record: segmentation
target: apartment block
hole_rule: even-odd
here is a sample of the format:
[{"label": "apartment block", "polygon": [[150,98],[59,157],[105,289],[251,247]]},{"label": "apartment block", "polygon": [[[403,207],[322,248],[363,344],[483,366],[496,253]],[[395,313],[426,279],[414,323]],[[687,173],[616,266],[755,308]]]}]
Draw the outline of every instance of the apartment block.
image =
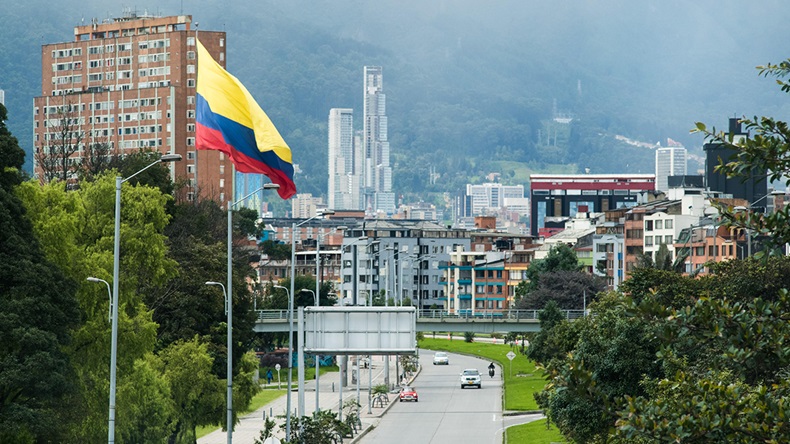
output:
[{"label": "apartment block", "polygon": [[[102,20],[93,19],[90,24],[75,27],[73,41],[43,44],[42,49],[41,95],[34,98],[34,173],[43,183],[61,176],[72,182],[77,180],[77,168],[87,163],[96,164],[117,156],[123,156],[143,150],[153,150],[165,154],[181,154],[183,161],[168,164],[173,178],[184,179],[187,185],[180,197],[191,200],[199,196],[224,202],[233,198],[233,167],[230,161],[217,151],[195,151],[196,43],[197,34],[190,15],[160,17],[129,12],[118,18]],[[226,32],[200,30],[199,39],[221,66],[226,64]],[[66,169],[50,160],[64,153],[69,157]]]},{"label": "apartment block", "polygon": [[531,206],[530,223],[531,235],[539,235],[546,226],[547,219],[561,217],[573,218],[578,212],[601,212],[621,208],[629,208],[649,199],[649,194],[655,191],[655,174],[625,174],[619,175],[597,174],[563,175],[534,174],[530,176],[531,188],[530,202]]}]

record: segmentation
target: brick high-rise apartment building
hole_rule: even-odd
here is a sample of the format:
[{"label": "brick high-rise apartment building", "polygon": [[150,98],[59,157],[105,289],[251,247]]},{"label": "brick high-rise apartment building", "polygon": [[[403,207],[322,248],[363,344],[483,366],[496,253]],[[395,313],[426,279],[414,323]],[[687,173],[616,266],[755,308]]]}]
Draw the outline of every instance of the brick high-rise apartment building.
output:
[{"label": "brick high-rise apartment building", "polygon": [[[46,166],[47,156],[65,145],[74,148],[65,150],[69,155],[67,178],[70,182],[76,179],[75,165],[117,155],[123,156],[144,149],[182,155],[182,161],[168,164],[173,178],[186,179],[187,186],[181,197],[192,200],[198,195],[224,202],[233,198],[233,166],[219,151],[195,151],[195,105],[197,68],[196,41],[197,30],[193,29],[191,16],[157,17],[126,12],[123,17],[74,27],[74,41],[42,45],[42,95],[34,99],[34,139],[35,149],[34,172],[44,183],[63,170],[63,164]],[[221,65],[225,66],[226,32],[199,31],[200,41]]]}]

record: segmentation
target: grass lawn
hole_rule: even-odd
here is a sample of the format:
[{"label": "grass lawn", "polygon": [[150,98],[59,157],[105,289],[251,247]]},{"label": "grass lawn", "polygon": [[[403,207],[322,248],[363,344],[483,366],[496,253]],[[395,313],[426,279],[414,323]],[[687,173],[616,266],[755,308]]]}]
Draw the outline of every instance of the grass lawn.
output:
[{"label": "grass lawn", "polygon": [[510,443],[529,444],[539,444],[566,443],[566,442],[556,427],[552,424],[548,430],[546,427],[546,419],[540,420],[526,424],[510,427],[506,429],[506,442]]},{"label": "grass lawn", "polygon": [[[283,389],[277,389],[277,372],[272,369],[274,374],[273,383],[265,387],[256,395],[252,399],[249,407],[244,411],[237,415],[240,416],[256,410],[262,407],[272,401],[286,394],[287,378],[287,370],[280,370],[280,385]],[[198,427],[196,430],[196,437],[199,438],[218,429],[217,425]],[[315,378],[315,368],[311,366],[305,368],[305,380],[311,380]],[[339,371],[338,366],[330,366],[326,367],[320,367],[320,371],[321,375],[332,371],[336,372]],[[295,367],[292,374],[292,384],[296,385],[298,376]],[[266,368],[261,371],[263,376],[261,379],[265,384],[265,378]]]},{"label": "grass lawn", "polygon": [[[532,394],[544,388],[546,382],[541,371],[536,370],[535,364],[522,355],[517,353],[513,361],[509,361],[506,355],[511,350],[515,351],[510,345],[494,344],[479,342],[468,343],[462,340],[433,339],[427,337],[419,342],[419,347],[432,350],[445,350],[451,352],[477,356],[488,360],[497,362],[502,367],[504,374],[504,390],[505,401],[504,409],[520,411],[529,410],[539,410]],[[487,373],[487,369],[480,369],[483,374]]]},{"label": "grass lawn", "polygon": [[[240,416],[256,410],[276,399],[286,394],[286,389],[277,390],[275,384],[275,388],[270,388],[264,389],[254,396],[248,409],[238,414]],[[218,429],[216,425],[197,427],[196,432],[196,437],[199,438]]]}]

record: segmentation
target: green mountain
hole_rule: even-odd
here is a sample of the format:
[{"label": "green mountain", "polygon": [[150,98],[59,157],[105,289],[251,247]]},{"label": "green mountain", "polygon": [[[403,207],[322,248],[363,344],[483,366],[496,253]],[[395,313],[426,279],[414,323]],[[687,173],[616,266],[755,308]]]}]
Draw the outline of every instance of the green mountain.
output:
[{"label": "green mountain", "polygon": [[[790,5],[778,0],[764,0],[748,7],[714,1],[606,0],[598,2],[558,1],[390,0],[373,2],[358,0],[238,1],[199,0],[192,2],[165,0],[146,12],[164,15],[191,14],[201,29],[227,31],[228,69],[243,81],[289,142],[302,172],[297,183],[301,192],[326,193],[327,119],[330,107],[354,107],[357,126],[361,126],[363,65],[383,66],[396,193],[415,196],[430,192],[457,192],[469,181],[482,181],[490,172],[500,173],[504,182],[524,183],[530,172],[648,173],[653,171],[653,151],[616,140],[616,135],[651,143],[676,139],[698,154],[703,140],[688,133],[697,120],[723,128],[729,117],[747,115],[789,115],[790,104],[770,80],[760,79],[754,66],[782,60],[790,55],[779,40]],[[73,39],[73,27],[83,20],[121,16],[123,4],[96,0],[64,0],[55,8],[42,0],[31,0],[5,8],[0,38],[0,88],[5,89],[11,129],[30,154],[32,145],[32,97],[40,93],[40,44]],[[573,117],[569,124],[553,120],[559,115]],[[431,182],[430,171],[439,175]]]}]

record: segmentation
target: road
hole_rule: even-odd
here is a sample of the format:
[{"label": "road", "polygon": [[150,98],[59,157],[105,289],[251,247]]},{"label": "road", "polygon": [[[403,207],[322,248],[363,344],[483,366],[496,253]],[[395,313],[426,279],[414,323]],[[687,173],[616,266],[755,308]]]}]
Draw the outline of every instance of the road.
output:
[{"label": "road", "polygon": [[[432,366],[432,351],[422,350],[420,360],[422,369],[414,384],[420,399],[418,403],[395,403],[381,419],[378,425],[359,441],[365,444],[407,444],[482,443],[502,443],[501,430],[507,425],[502,414],[502,381],[498,373],[492,380],[487,373],[489,362],[466,356],[450,354],[450,364],[446,366]],[[482,389],[472,388],[460,388],[459,375],[464,368],[477,368],[483,374]]]}]

